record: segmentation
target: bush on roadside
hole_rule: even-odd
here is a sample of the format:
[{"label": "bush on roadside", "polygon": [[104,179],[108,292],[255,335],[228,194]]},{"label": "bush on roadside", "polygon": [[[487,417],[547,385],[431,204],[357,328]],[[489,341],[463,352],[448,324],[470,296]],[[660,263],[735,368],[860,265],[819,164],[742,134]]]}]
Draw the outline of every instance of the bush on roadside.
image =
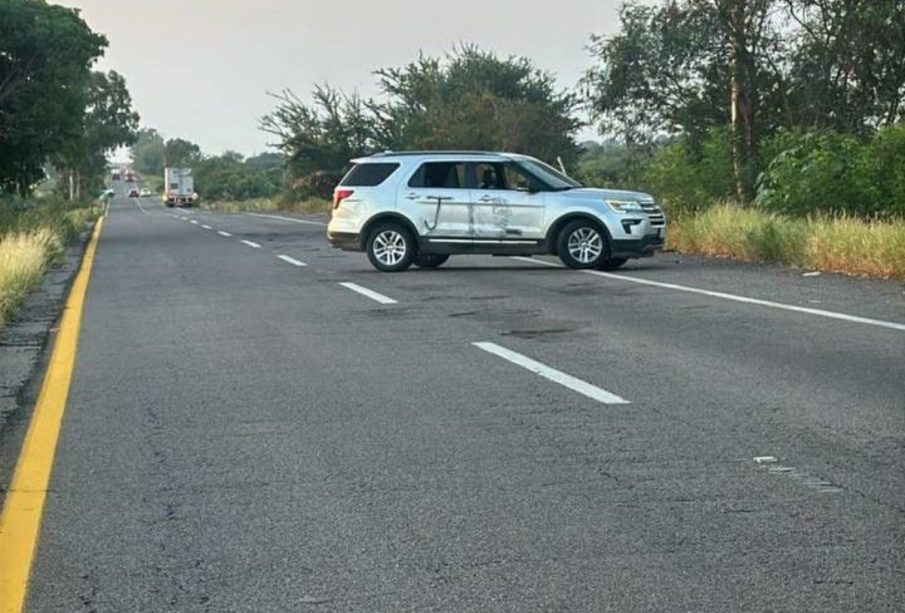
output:
[{"label": "bush on roadside", "polygon": [[873,208],[882,216],[905,218],[905,123],[882,128],[864,148],[860,177],[863,191],[873,204]]},{"label": "bush on roadside", "polygon": [[1,199],[0,204],[0,329],[30,290],[41,278],[46,269],[63,251],[66,245],[77,237],[80,230],[97,212],[91,205],[75,204],[53,199],[22,200],[18,199]]},{"label": "bush on roadside", "polygon": [[654,155],[644,175],[643,181],[672,217],[698,213],[707,209],[713,201],[730,198],[734,191],[729,136],[725,129],[713,129],[698,143],[686,137],[659,149]]},{"label": "bush on roadside", "polygon": [[756,204],[764,210],[800,216],[817,213],[836,214],[847,212],[865,216],[878,212],[875,205],[863,188],[864,182],[861,176],[863,149],[861,144],[855,137],[831,132],[814,132],[802,135],[770,161],[758,181]]}]

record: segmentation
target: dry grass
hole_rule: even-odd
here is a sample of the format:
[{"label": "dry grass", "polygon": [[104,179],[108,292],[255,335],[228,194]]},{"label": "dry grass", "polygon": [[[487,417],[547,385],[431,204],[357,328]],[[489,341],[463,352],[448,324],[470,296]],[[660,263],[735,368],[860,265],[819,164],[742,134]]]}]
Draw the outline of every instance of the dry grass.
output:
[{"label": "dry grass", "polygon": [[905,221],[869,222],[847,217],[812,219],[794,219],[723,202],[699,214],[673,219],[668,236],[667,247],[678,251],[753,261],[773,261],[806,268],[882,278],[905,280]]},{"label": "dry grass", "polygon": [[50,197],[27,200],[15,199],[0,199],[0,330],[35,284],[39,282],[47,268],[63,253],[65,246],[75,239],[88,221],[96,217],[100,210],[97,206],[80,203],[70,203]]},{"label": "dry grass", "polygon": [[4,326],[8,317],[21,302],[32,288],[42,277],[48,264],[62,251],[62,243],[58,235],[48,229],[41,229],[30,232],[10,234],[0,239],[0,329]]},{"label": "dry grass", "polygon": [[327,214],[329,210],[329,201],[318,199],[311,199],[289,202],[279,199],[269,199],[254,199],[242,201],[224,201],[206,202],[201,205],[211,210],[234,213],[241,212],[255,212],[270,213],[289,212],[305,214]]}]

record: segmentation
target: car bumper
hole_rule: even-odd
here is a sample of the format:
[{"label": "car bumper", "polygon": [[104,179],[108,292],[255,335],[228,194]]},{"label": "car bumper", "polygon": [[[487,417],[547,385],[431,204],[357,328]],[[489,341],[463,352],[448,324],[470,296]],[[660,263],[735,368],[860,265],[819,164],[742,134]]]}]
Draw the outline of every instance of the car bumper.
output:
[{"label": "car bumper", "polygon": [[327,236],[328,242],[335,247],[348,251],[363,251],[360,234],[356,233],[332,232],[328,231]]},{"label": "car bumper", "polygon": [[662,250],[665,241],[664,237],[657,235],[650,235],[639,239],[617,240],[612,240],[612,251],[611,256],[615,258],[633,258],[650,257],[657,251]]}]

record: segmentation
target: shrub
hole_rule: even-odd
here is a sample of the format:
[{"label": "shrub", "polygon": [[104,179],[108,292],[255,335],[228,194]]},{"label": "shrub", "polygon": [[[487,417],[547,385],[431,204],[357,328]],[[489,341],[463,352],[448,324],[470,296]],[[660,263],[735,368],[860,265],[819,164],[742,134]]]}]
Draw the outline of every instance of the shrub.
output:
[{"label": "shrub", "polygon": [[862,188],[872,201],[874,213],[884,216],[905,217],[905,123],[882,128],[865,148],[860,176]]},{"label": "shrub", "polygon": [[696,142],[686,137],[659,149],[655,154],[644,176],[644,182],[671,216],[678,216],[697,213],[709,207],[712,201],[731,197],[734,190],[729,134],[725,129],[713,129],[701,140]]},{"label": "shrub", "polygon": [[875,202],[864,188],[863,146],[855,137],[829,132],[814,132],[795,137],[785,136],[785,148],[771,160],[758,180],[756,204],[767,211],[785,213],[794,215],[851,213],[865,216],[878,213]]}]

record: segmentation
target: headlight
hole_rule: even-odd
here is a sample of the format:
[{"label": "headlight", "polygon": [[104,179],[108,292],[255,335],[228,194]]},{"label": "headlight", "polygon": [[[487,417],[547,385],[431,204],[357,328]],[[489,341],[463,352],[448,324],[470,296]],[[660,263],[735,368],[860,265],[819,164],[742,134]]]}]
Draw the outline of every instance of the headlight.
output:
[{"label": "headlight", "polygon": [[614,212],[621,214],[634,213],[643,211],[643,210],[637,201],[631,201],[610,199],[606,199],[605,202]]}]

